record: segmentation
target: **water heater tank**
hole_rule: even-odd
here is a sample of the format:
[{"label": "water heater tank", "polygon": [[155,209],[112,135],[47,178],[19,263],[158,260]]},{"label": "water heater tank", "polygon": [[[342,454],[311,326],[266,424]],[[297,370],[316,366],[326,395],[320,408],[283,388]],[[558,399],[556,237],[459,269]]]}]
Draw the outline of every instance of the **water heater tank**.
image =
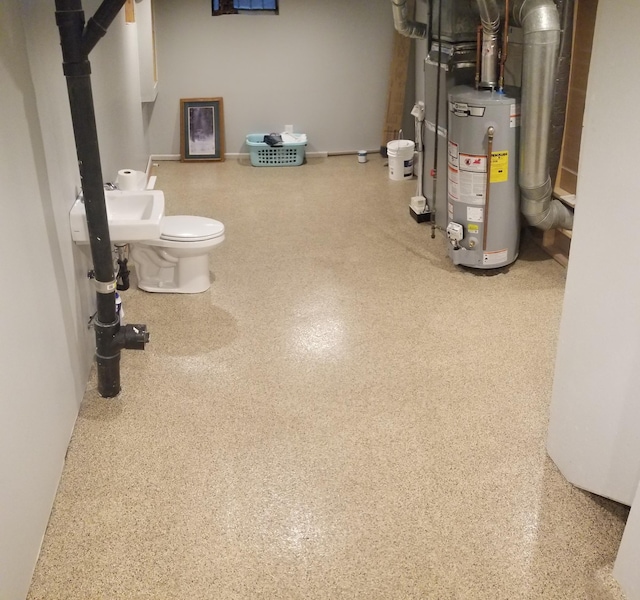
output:
[{"label": "water heater tank", "polygon": [[503,267],[515,261],[518,255],[520,226],[520,206],[518,180],[518,141],[520,104],[516,90],[509,89],[502,93],[461,86],[452,89],[449,95],[449,122],[447,198],[447,234],[450,243],[449,254],[455,264],[484,269]]}]

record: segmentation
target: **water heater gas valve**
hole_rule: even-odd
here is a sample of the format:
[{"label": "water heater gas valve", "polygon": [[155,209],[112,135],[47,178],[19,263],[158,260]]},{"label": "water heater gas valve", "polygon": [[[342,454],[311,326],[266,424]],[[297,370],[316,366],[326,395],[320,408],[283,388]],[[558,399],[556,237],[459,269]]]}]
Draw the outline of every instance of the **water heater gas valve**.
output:
[{"label": "water heater gas valve", "polygon": [[459,244],[458,243],[463,239],[464,235],[464,229],[462,225],[454,222],[450,222],[447,227],[446,232],[448,238],[454,247],[457,248]]}]

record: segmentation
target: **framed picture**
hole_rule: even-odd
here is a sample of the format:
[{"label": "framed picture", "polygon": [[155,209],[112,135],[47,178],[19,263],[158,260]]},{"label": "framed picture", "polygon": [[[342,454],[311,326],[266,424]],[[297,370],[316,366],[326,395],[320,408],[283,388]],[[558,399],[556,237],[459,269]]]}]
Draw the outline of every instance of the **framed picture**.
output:
[{"label": "framed picture", "polygon": [[223,98],[210,98],[208,99],[180,99],[181,161],[224,161],[224,135]]}]

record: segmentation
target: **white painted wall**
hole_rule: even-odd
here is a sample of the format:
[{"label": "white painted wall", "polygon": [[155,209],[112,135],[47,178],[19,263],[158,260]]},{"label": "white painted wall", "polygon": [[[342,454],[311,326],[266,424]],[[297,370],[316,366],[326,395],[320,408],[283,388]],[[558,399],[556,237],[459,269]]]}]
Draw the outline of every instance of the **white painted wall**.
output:
[{"label": "white painted wall", "polygon": [[[64,462],[65,453],[85,388],[93,356],[93,333],[85,328],[95,300],[85,275],[89,266],[71,242],[67,214],[73,202],[79,178],[53,3],[36,0],[2,0],[0,8],[0,183],[2,211],[0,218],[0,260],[3,288],[0,309],[0,390],[0,599],[25,598]],[[121,14],[92,55],[94,91],[105,178],[114,178],[118,169],[127,166],[145,169],[148,155],[138,81],[136,28],[126,25]],[[99,0],[84,0],[87,14],[94,12]]]},{"label": "white painted wall", "polygon": [[226,153],[246,152],[245,138],[248,133],[282,131],[285,124],[293,124],[296,131],[307,133],[309,140],[308,151],[356,151],[361,148],[379,150],[386,106],[393,32],[393,21],[389,0],[332,0],[280,0],[279,16],[243,15],[211,17],[211,0],[154,0],[159,77],[159,91],[149,126],[151,151],[156,154],[179,154],[179,98],[218,97],[224,98]]},{"label": "white painted wall", "polygon": [[629,76],[627,65],[640,63],[640,39],[637,34],[640,17],[640,4],[635,0],[599,0],[586,103],[577,191],[577,206],[556,364],[548,442],[548,452],[567,479],[577,486],[632,506],[613,573],[629,600],[640,600],[640,400],[637,379],[640,368],[640,246],[637,241],[637,228],[640,221],[640,183],[635,162],[640,134],[640,122],[632,112],[640,92],[640,79]]},{"label": "white painted wall", "polygon": [[640,63],[640,39],[637,34],[640,18],[640,4],[635,0],[600,0],[598,11],[585,112],[575,222],[557,356],[548,444],[549,453],[569,481],[585,489],[630,505],[640,479],[640,401],[637,378],[640,368],[640,248],[637,231],[640,220],[640,181],[635,163],[640,137],[640,120],[633,114],[640,92],[640,79],[629,76],[627,65]]}]

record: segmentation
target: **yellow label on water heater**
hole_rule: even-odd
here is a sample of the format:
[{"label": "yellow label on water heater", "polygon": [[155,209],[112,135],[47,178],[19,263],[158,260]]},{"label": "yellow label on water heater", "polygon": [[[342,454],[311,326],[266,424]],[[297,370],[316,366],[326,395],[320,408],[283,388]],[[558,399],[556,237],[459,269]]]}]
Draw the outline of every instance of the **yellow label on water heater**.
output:
[{"label": "yellow label on water heater", "polygon": [[491,183],[508,182],[508,167],[509,155],[508,151],[503,151],[499,152],[492,152],[491,160],[490,181]]}]

